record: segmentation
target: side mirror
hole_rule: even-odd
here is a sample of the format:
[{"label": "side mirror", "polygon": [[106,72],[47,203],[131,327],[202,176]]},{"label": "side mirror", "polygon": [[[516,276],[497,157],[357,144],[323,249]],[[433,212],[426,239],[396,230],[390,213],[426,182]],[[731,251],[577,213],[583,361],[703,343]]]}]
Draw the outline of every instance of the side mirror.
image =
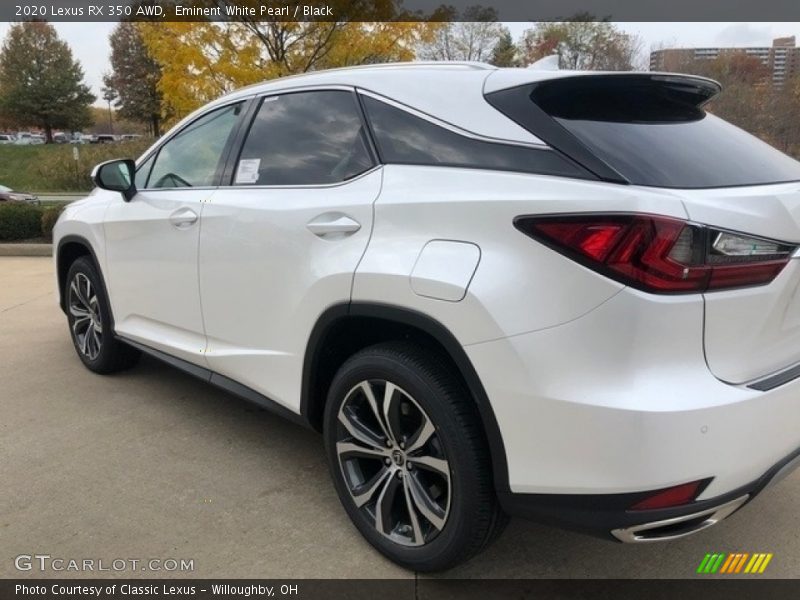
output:
[{"label": "side mirror", "polygon": [[130,159],[122,159],[104,162],[94,167],[91,177],[96,186],[102,189],[113,191],[121,192],[125,201],[128,202],[133,198],[137,191],[135,185],[135,162]]}]

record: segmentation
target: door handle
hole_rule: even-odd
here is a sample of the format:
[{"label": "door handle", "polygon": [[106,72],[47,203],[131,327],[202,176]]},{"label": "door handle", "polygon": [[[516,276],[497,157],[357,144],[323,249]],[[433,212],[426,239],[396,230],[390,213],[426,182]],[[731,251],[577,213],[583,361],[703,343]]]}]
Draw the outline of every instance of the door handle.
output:
[{"label": "door handle", "polygon": [[341,237],[352,234],[360,230],[362,225],[344,213],[325,213],[312,220],[307,224],[307,228],[316,235],[323,238],[337,237]]},{"label": "door handle", "polygon": [[187,229],[197,222],[198,216],[191,208],[184,207],[177,210],[171,214],[169,219],[171,224],[178,229]]}]

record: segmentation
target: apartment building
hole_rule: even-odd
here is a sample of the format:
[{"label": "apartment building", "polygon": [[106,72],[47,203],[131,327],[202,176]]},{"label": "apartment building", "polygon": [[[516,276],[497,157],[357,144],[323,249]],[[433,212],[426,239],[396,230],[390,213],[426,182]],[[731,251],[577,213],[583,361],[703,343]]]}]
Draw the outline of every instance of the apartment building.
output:
[{"label": "apartment building", "polygon": [[771,73],[772,82],[776,85],[781,85],[788,79],[800,73],[800,50],[797,46],[795,36],[774,39],[771,47],[715,47],[663,49],[650,52],[650,71],[678,71],[689,61],[712,60],[724,55],[740,53],[757,58],[768,68]]}]

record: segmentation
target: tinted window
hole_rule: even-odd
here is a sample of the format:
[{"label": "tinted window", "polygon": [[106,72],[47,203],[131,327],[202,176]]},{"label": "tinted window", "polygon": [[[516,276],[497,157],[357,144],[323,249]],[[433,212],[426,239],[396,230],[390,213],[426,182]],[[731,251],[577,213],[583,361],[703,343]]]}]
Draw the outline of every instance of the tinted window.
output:
[{"label": "tinted window", "polygon": [[634,184],[680,188],[698,188],[761,184],[800,180],[800,163],[740,129],[706,112],[701,106],[718,90],[702,80],[674,77],[569,77],[536,86],[527,102],[533,102],[581,141],[594,153]]},{"label": "tinted window", "polygon": [[587,173],[575,164],[554,151],[546,149],[536,149],[477,140],[446,129],[381,101],[366,96],[362,99],[383,161],[389,163],[452,166],[540,173],[576,177],[588,177]]},{"label": "tinted window", "polygon": [[335,183],[345,181],[371,168],[373,163],[366,145],[366,136],[353,93],[345,91],[318,91],[287,94],[265,98],[251,127],[241,153],[234,179],[235,185],[302,185]]},{"label": "tinted window", "polygon": [[148,188],[205,187],[215,185],[223,151],[241,110],[241,103],[213,111],[201,117],[186,127],[170,140],[160,149],[147,184]]},{"label": "tinted window", "polygon": [[800,163],[740,129],[710,114],[703,113],[701,117],[692,121],[652,123],[631,123],[611,121],[556,119],[632,183],[651,186],[682,188],[698,188],[761,184],[800,180]]}]

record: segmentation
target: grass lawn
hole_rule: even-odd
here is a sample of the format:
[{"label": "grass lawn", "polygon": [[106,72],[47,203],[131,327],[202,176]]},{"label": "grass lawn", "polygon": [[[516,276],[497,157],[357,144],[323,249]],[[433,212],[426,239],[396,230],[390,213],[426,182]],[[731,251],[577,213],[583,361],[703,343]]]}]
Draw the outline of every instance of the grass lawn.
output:
[{"label": "grass lawn", "polygon": [[[85,145],[56,144],[20,146],[14,145],[0,145],[0,184],[16,190],[35,192],[71,192],[90,191],[93,187],[89,177],[91,170],[97,163],[117,158],[136,158],[153,142],[151,140],[109,144]],[[73,152],[74,147],[78,147],[79,161],[74,161]]]}]

